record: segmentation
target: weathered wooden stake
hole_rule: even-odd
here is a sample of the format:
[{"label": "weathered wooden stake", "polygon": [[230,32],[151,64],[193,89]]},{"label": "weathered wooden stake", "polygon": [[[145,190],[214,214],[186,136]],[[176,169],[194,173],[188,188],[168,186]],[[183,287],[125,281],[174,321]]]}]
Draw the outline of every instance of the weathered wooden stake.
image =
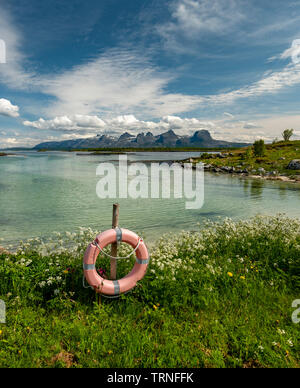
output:
[{"label": "weathered wooden stake", "polygon": [[[117,228],[119,223],[119,204],[114,204],[113,207],[112,227],[113,228]],[[115,259],[110,259],[110,277],[113,281],[114,280],[116,279],[117,271],[117,260]],[[111,246],[111,256],[117,257],[118,244],[117,243],[113,243]]]}]

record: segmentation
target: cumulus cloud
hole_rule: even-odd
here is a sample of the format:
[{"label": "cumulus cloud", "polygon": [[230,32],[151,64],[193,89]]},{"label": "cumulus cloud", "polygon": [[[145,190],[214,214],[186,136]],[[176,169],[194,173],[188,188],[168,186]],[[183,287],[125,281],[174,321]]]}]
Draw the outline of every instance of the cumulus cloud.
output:
[{"label": "cumulus cloud", "polygon": [[1,98],[0,101],[0,115],[2,115],[12,117],[18,117],[19,115],[19,107],[15,105],[12,104],[9,100]]},{"label": "cumulus cloud", "polygon": [[42,130],[70,131],[74,132],[79,131],[84,132],[94,130],[96,130],[105,126],[105,122],[96,116],[81,115],[77,115],[56,117],[51,120],[46,120],[42,118],[36,121],[31,122],[29,121],[23,121],[23,125]]},{"label": "cumulus cloud", "polygon": [[171,20],[161,25],[157,26],[157,33],[161,36],[166,48],[169,50],[179,52],[190,52],[197,53],[197,42],[209,35],[219,36],[223,36],[233,31],[245,18],[245,11],[242,6],[240,0],[208,0],[175,0],[170,3]]},{"label": "cumulus cloud", "polygon": [[170,129],[174,130],[176,129],[187,130],[203,129],[212,128],[216,125],[211,121],[203,121],[196,118],[182,118],[175,116],[167,116],[163,117],[159,124],[161,128],[165,127],[166,129]]},{"label": "cumulus cloud", "polygon": [[35,145],[39,139],[40,138],[33,138],[26,136],[1,136],[1,133],[0,135],[0,149],[10,148],[15,147],[30,147]]},{"label": "cumulus cloud", "polygon": [[162,24],[157,26],[157,31],[161,37],[167,49],[173,51],[181,53],[192,53],[195,55],[216,55],[207,47],[204,53],[198,43],[211,38],[221,38],[222,42],[226,44],[229,36],[230,43],[246,44],[252,46],[264,45],[268,46],[272,46],[286,43],[291,36],[298,33],[299,20],[300,20],[298,9],[299,5],[295,2],[287,2],[286,7],[282,7],[278,13],[270,11],[263,2],[236,0],[171,0],[169,3],[170,19]]},{"label": "cumulus cloud", "polygon": [[[3,133],[0,132],[0,142],[3,147],[6,138],[14,139],[20,145],[34,145],[45,140],[54,141],[91,137],[97,134],[105,134],[112,135],[116,137],[126,131],[133,135],[137,135],[138,133],[151,131],[155,135],[160,134],[169,130],[174,130],[177,135],[191,135],[197,130],[208,130],[215,139],[240,142],[253,142],[257,139],[261,138],[270,143],[276,137],[281,138],[281,134],[284,128],[294,128],[294,139],[300,139],[300,130],[299,128],[300,116],[290,116],[286,115],[266,118],[258,118],[254,121],[248,121],[236,119],[231,121],[221,115],[218,119],[212,120],[202,120],[195,118],[183,118],[176,116],[164,116],[158,122],[150,121],[143,121],[138,119],[133,115],[125,115],[105,120],[99,117],[104,123],[93,127],[87,127],[83,130],[78,125],[76,131],[73,131],[74,123],[72,123],[71,130],[58,124],[62,120],[55,120],[57,127],[53,124],[54,120],[44,120],[44,125],[40,125],[40,119],[36,122],[27,122],[25,126],[34,128],[35,132],[33,136],[28,138],[28,129],[23,141],[22,135]],[[43,132],[46,131],[47,135],[46,140]],[[95,123],[101,123],[101,121],[95,120]]]},{"label": "cumulus cloud", "polygon": [[[52,120],[47,120],[41,119],[35,122],[25,121],[24,125],[43,131],[55,131],[56,135],[47,137],[47,140],[62,140],[96,136],[96,134],[105,134],[118,136],[125,132],[135,135],[139,133],[145,133],[149,131],[156,135],[172,130],[179,135],[191,135],[197,130],[208,130],[215,139],[242,142],[252,142],[258,138],[262,138],[268,141],[272,141],[276,136],[281,137],[282,130],[286,127],[290,127],[295,129],[295,139],[299,138],[299,133],[298,124],[300,121],[300,116],[280,116],[273,118],[258,119],[254,121],[236,120],[228,120],[226,115],[214,120],[203,120],[196,118],[184,118],[168,115],[163,117],[158,121],[145,121],[137,119],[134,115],[125,115],[107,119],[101,118],[97,116],[85,117],[78,115],[73,116],[57,117]],[[89,122],[94,124],[82,126],[82,123],[87,123]]]},{"label": "cumulus cloud", "polygon": [[237,0],[229,0],[225,2],[221,0],[177,0],[170,5],[172,10],[171,14],[173,21],[170,22],[161,27],[160,31],[162,35],[169,39],[171,34],[178,33],[178,30],[184,34],[191,38],[199,37],[202,33],[206,33],[223,34],[231,30],[236,25],[246,18],[241,8],[241,2]]},{"label": "cumulus cloud", "polygon": [[176,130],[177,133],[182,135],[191,133],[196,130],[203,129],[211,129],[215,127],[215,124],[211,121],[204,121],[194,118],[181,118],[177,116],[165,116],[158,121],[159,122],[138,120],[134,115],[124,115],[109,119],[102,119],[97,116],[73,115],[75,116],[65,116],[57,117],[51,120],[46,120],[42,118],[36,121],[25,121],[22,123],[26,126],[41,130],[47,130],[60,131],[65,133],[70,132],[75,133],[101,133],[120,134],[126,131],[128,131],[133,134],[150,131],[156,134],[170,130]]}]

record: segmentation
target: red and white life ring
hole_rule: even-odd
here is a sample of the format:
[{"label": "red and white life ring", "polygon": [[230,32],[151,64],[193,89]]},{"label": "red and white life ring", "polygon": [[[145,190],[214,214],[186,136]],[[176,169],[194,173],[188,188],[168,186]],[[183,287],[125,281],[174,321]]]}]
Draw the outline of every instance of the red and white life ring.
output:
[{"label": "red and white life ring", "polygon": [[[127,292],[136,286],[136,283],[144,277],[149,263],[149,256],[147,248],[143,240],[136,234],[130,230],[117,228],[115,229],[111,229],[101,233],[97,236],[94,242],[89,245],[85,253],[83,263],[84,276],[90,286],[98,293],[110,296],[116,296]],[[136,256],[136,261],[132,270],[124,277],[118,280],[108,280],[101,277],[96,270],[95,266],[98,255],[106,246],[116,242],[124,242],[129,244],[134,248]]]}]

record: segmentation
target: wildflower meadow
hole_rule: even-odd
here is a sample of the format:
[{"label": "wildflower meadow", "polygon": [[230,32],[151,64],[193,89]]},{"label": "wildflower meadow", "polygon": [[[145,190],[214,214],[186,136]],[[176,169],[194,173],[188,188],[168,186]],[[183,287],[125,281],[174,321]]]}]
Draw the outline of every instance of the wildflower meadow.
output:
[{"label": "wildflower meadow", "polygon": [[[238,367],[242,368],[261,367],[300,367],[300,325],[291,321],[293,300],[300,299],[300,221],[279,215],[272,217],[260,216],[244,221],[221,220],[217,222],[208,222],[195,231],[163,236],[160,241],[150,246],[151,260],[146,276],[131,292],[116,299],[98,297],[83,281],[82,260],[85,249],[99,231],[81,228],[77,233],[54,234],[51,240],[34,239],[20,243],[13,253],[1,253],[0,258],[0,298],[6,303],[6,323],[0,323],[0,367]],[[133,265],[134,257],[118,262],[118,278],[126,275]],[[96,268],[102,276],[109,276],[109,259],[99,255]],[[120,255],[125,256],[133,249],[121,243]]]}]

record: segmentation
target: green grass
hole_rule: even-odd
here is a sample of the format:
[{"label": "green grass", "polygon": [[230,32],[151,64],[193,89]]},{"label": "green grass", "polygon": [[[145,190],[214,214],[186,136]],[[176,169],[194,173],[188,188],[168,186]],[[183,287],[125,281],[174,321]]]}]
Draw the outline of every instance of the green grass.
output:
[{"label": "green grass", "polygon": [[300,174],[300,170],[291,170],[287,169],[288,163],[294,159],[300,159],[300,141],[291,141],[287,142],[280,142],[273,144],[266,145],[266,152],[264,156],[260,157],[256,157],[252,154],[249,158],[247,155],[247,151],[249,147],[238,150],[233,150],[227,158],[221,159],[208,159],[205,154],[199,161],[219,167],[226,166],[232,166],[236,168],[241,165],[243,169],[254,170],[258,170],[259,168],[263,168],[267,171],[276,171],[280,174],[283,174],[287,176],[294,176]]},{"label": "green grass", "polygon": [[[163,238],[151,251],[152,260],[146,276],[132,292],[116,300],[102,298],[99,304],[93,291],[82,287],[82,253],[88,242],[95,238],[92,230],[82,230],[77,234],[57,235],[53,241],[46,242],[38,253],[37,248],[42,243],[38,239],[22,244],[15,255],[0,255],[0,298],[7,303],[7,323],[0,325],[0,367],[285,367],[299,367],[300,356],[299,339],[299,326],[292,322],[292,301],[300,298],[300,221],[279,216],[270,218],[257,217],[249,221],[233,222],[229,220],[206,224],[204,229]],[[133,262],[121,261],[117,269],[120,276],[126,274]],[[108,260],[100,258],[97,263],[108,271]],[[121,255],[125,254],[131,248],[121,247]]]}]

